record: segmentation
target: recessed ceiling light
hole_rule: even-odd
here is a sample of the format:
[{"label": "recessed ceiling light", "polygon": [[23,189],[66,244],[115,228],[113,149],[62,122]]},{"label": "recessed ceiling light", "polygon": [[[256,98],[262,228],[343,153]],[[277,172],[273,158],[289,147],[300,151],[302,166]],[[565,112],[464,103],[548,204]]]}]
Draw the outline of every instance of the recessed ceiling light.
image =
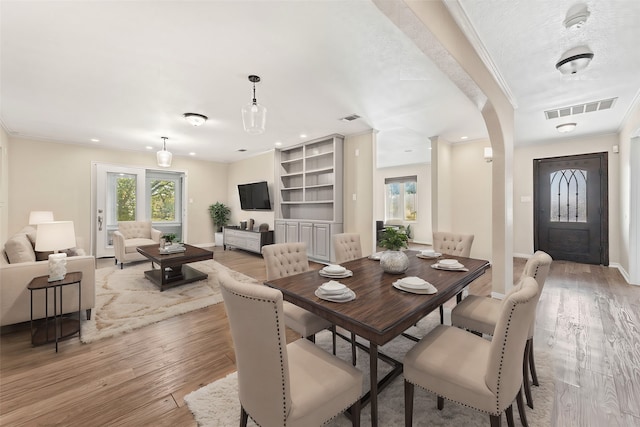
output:
[{"label": "recessed ceiling light", "polygon": [[300,134],[300,136],[299,134],[300,138],[305,138],[308,136],[305,134]]},{"label": "recessed ceiling light", "polygon": [[565,123],[563,124],[557,125],[556,128],[560,133],[565,133],[570,132],[574,130],[576,126],[576,123]]},{"label": "recessed ceiling light", "polygon": [[94,142],[100,142],[100,140],[96,138],[91,138],[91,140],[89,141]]},{"label": "recessed ceiling light", "polygon": [[276,143],[275,141],[275,146],[279,147],[282,146],[282,142],[278,141]]},{"label": "recessed ceiling light", "polygon": [[468,136],[463,136],[459,139],[464,140],[468,139]]},{"label": "recessed ceiling light", "polygon": [[197,154],[194,152],[190,152],[189,154],[190,156],[194,156]]},{"label": "recessed ceiling light", "polygon": [[150,146],[148,146],[144,147],[148,150],[152,150],[154,148]]}]

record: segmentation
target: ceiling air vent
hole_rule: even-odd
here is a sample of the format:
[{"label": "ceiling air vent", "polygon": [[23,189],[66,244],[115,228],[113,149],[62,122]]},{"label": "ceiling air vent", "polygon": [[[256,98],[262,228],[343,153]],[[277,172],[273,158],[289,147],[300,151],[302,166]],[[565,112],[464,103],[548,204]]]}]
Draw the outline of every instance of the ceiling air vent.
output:
[{"label": "ceiling air vent", "polygon": [[362,116],[360,116],[356,114],[353,114],[346,116],[339,119],[340,120],[346,122],[350,122],[360,118]]},{"label": "ceiling air vent", "polygon": [[581,104],[568,107],[564,107],[550,110],[544,112],[546,119],[553,119],[591,112],[604,110],[612,108],[618,97]]}]

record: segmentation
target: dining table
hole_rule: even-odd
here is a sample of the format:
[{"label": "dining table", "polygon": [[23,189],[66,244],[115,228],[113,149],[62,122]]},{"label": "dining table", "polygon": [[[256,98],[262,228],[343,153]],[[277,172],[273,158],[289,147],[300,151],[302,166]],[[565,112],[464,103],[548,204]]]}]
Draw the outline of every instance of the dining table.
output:
[{"label": "dining table", "polygon": [[[408,250],[404,252],[409,257],[409,268],[402,274],[390,274],[383,270],[377,257],[365,257],[340,264],[352,273],[347,277],[331,279],[320,274],[322,270],[313,270],[264,282],[267,286],[280,290],[284,299],[325,319],[337,326],[368,341],[368,347],[357,341],[358,347],[368,349],[370,361],[370,390],[360,399],[363,405],[371,403],[371,426],[378,426],[378,393],[402,373],[402,363],[379,352],[378,347],[403,334],[409,328],[450,299],[457,296],[473,281],[484,274],[490,263],[485,260],[445,255],[446,259],[455,259],[465,267],[452,270],[438,269],[439,258],[424,258],[419,251]],[[316,296],[316,290],[329,280],[335,280],[351,289],[355,294],[355,299],[344,302],[331,302]],[[432,284],[438,291],[434,294],[418,294],[395,288],[392,284],[403,277],[418,277]],[[377,373],[379,358],[393,367],[379,382]]]}]

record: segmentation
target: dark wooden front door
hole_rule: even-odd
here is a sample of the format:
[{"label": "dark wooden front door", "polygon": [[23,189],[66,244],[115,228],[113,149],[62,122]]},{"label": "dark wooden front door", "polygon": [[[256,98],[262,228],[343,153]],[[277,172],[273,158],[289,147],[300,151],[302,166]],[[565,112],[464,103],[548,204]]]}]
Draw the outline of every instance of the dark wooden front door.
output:
[{"label": "dark wooden front door", "polygon": [[555,259],[572,261],[584,263],[608,265],[608,231],[607,152],[590,154],[541,159],[534,159],[534,249],[546,252]]}]

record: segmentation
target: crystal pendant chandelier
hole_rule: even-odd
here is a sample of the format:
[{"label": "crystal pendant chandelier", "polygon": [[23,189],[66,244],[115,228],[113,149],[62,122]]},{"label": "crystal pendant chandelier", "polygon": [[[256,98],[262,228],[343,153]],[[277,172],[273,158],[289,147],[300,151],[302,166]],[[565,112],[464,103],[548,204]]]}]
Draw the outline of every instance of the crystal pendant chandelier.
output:
[{"label": "crystal pendant chandelier", "polygon": [[163,148],[162,150],[157,152],[157,160],[158,166],[165,167],[169,167],[171,166],[172,158],[172,153],[166,150],[166,143],[167,137],[161,137],[163,140]]},{"label": "crystal pendant chandelier", "polygon": [[255,75],[248,76],[249,81],[253,83],[253,98],[251,102],[242,108],[242,116],[244,129],[247,133],[256,135],[264,132],[266,123],[266,108],[263,106],[257,103],[255,92],[255,83],[260,81],[260,77]]}]

